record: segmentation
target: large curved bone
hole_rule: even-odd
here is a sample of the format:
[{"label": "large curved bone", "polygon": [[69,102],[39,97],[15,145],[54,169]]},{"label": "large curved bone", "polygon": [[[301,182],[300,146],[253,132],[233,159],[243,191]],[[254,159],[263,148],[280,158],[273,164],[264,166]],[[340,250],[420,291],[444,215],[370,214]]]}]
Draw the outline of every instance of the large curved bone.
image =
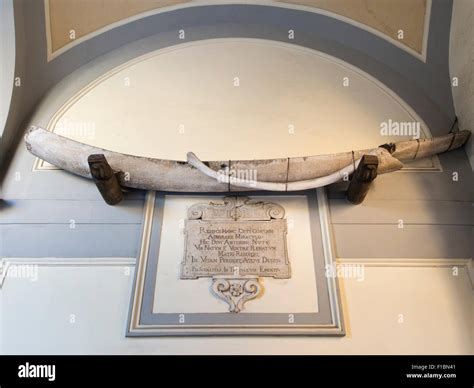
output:
[{"label": "large curved bone", "polygon": [[[277,159],[238,161],[221,161],[201,162],[196,158],[191,157],[190,162],[156,159],[123,154],[98,148],[66,138],[36,126],[30,126],[25,135],[26,146],[32,154],[62,169],[87,178],[92,178],[87,160],[90,154],[103,154],[114,171],[124,173],[118,175],[121,186],[125,187],[160,191],[193,192],[225,192],[243,190],[274,190],[283,191],[300,190],[334,183],[353,171],[359,159],[365,154],[373,153],[379,160],[378,175],[400,169],[403,165],[401,161],[415,159],[429,156],[461,147],[468,139],[470,131],[457,132],[429,140],[413,140],[371,149],[327,155]],[[228,181],[217,180],[213,172],[228,171],[256,171],[256,180],[234,180],[230,174]],[[201,166],[208,167],[212,172],[205,169]]]},{"label": "large curved bone", "polygon": [[232,185],[243,188],[252,188],[257,190],[278,191],[298,191],[322,187],[334,183],[343,179],[353,173],[360,163],[361,159],[357,160],[345,167],[329,175],[312,179],[283,183],[246,180],[227,175],[223,177],[199,160],[195,154],[190,151],[187,155],[187,159],[188,163],[195,167],[205,175],[220,181],[228,182]]}]

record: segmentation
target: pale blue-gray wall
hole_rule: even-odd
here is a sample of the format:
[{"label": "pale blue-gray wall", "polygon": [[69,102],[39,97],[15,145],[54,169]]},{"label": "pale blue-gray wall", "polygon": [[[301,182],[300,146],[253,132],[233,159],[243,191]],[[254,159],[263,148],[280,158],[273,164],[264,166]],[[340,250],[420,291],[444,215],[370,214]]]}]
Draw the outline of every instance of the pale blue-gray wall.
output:
[{"label": "pale blue-gray wall", "polygon": [[[377,78],[404,99],[427,124],[434,136],[447,133],[454,119],[454,111],[449,72],[449,35],[452,5],[451,1],[433,0],[426,63],[369,32],[335,19],[319,14],[277,7],[250,5],[228,5],[193,7],[150,16],[113,29],[75,46],[51,62],[47,63],[43,1],[19,0],[15,4],[16,52],[15,74],[22,77],[22,86],[13,90],[12,104],[4,134],[0,143],[0,157],[4,173],[0,214],[0,257],[42,256],[71,257],[137,256],[139,244],[144,192],[127,193],[123,204],[112,208],[103,203],[93,183],[60,171],[32,172],[34,157],[26,151],[21,139],[24,126],[35,105],[49,88],[77,69],[91,61],[99,61],[102,55],[108,55],[101,68],[101,73],[144,53],[179,43],[177,31],[185,27],[188,41],[222,37],[253,37],[287,42],[288,26],[297,31],[294,43],[321,51],[351,63]],[[378,177],[363,205],[351,206],[344,199],[345,183],[335,185],[328,190],[337,257],[407,257],[422,258],[472,257],[472,200],[474,196],[472,173],[465,151],[461,149],[439,157],[444,172],[399,172]],[[77,81],[71,95],[101,74],[91,72]],[[133,47],[122,55],[112,53],[127,44]],[[453,172],[459,174],[459,181],[452,180]],[[404,221],[404,229],[398,228],[400,218]]]}]

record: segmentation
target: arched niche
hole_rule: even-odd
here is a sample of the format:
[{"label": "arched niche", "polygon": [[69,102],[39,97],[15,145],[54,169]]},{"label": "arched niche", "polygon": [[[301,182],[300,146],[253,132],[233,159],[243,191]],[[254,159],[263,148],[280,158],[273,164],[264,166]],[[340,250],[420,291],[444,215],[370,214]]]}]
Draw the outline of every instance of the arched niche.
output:
[{"label": "arched niche", "polygon": [[[31,122],[83,143],[124,153],[156,158],[185,160],[187,151],[192,151],[205,160],[278,158],[333,153],[366,148],[389,142],[405,140],[418,135],[422,138],[431,136],[429,128],[405,102],[379,81],[354,66],[323,53],[296,45],[261,39],[228,38],[207,40],[185,43],[154,51],[130,60],[98,77],[69,97],[66,91],[82,77],[71,76],[52,90],[40,106]],[[403,136],[383,132],[382,127],[391,123],[409,123],[416,131]],[[417,164],[418,168],[437,169],[437,163],[430,159]],[[100,60],[80,70],[84,73],[101,67]],[[55,103],[58,109],[53,112],[41,107],[52,107],[47,101]],[[41,169],[52,167],[39,161],[35,167]]]}]

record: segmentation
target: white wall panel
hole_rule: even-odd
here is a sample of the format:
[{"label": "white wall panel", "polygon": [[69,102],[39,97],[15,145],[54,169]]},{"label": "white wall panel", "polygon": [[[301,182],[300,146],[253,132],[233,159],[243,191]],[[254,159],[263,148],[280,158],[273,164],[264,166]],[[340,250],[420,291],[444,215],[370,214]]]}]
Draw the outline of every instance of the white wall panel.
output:
[{"label": "white wall panel", "polygon": [[[279,158],[323,154],[375,147],[386,142],[406,140],[417,134],[423,138],[431,136],[428,128],[409,106],[383,84],[361,70],[331,56],[299,46],[258,39],[216,39],[181,44],[139,57],[103,75],[80,91],[58,111],[48,125],[49,129],[72,139],[103,148],[130,154],[167,159],[185,160],[187,151],[193,151],[204,160]],[[381,123],[398,122],[420,123],[418,130],[405,136],[381,134]]]},{"label": "white wall panel", "polygon": [[[389,266],[385,264],[365,266],[362,282],[355,278],[345,278],[342,283],[342,297],[347,336],[339,338],[310,337],[202,338],[124,338],[133,274],[126,271],[122,261],[115,266],[39,266],[37,282],[22,278],[6,278],[0,293],[0,354],[32,353],[123,353],[139,354],[160,353],[186,353],[201,354],[224,353],[301,353],[334,354],[406,353],[415,354],[433,353],[464,354],[473,353],[474,299],[466,268],[460,266],[458,275],[454,277],[450,262],[439,261],[439,266],[433,266],[427,262],[426,266]],[[75,314],[75,323],[71,323],[71,314]]]}]

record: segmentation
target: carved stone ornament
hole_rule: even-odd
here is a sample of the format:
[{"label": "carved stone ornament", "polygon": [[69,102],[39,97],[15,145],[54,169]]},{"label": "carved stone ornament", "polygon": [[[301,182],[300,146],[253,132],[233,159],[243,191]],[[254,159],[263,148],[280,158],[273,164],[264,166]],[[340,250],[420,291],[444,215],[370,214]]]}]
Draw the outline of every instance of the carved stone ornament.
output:
[{"label": "carved stone ornament", "polygon": [[229,305],[229,311],[237,313],[241,311],[246,301],[256,298],[262,290],[262,287],[257,278],[252,276],[246,277],[237,277],[213,277],[212,290],[216,296],[226,301]]},{"label": "carved stone ornament", "polygon": [[188,218],[185,222],[185,242],[184,257],[181,267],[181,279],[196,279],[202,277],[213,277],[212,290],[215,295],[228,303],[230,312],[240,312],[247,301],[256,298],[263,289],[259,282],[259,277],[271,277],[279,279],[287,279],[291,277],[290,265],[287,252],[287,227],[284,208],[276,203],[251,200],[247,197],[232,196],[224,198],[222,202],[197,203],[188,209]]}]

